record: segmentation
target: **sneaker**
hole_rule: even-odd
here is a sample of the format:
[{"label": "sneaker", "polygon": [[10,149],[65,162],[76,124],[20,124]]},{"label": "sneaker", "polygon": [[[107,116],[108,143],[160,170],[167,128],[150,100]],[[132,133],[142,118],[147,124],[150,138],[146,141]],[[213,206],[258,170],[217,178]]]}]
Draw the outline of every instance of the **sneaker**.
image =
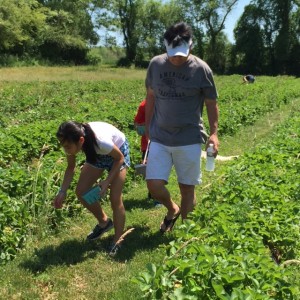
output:
[{"label": "sneaker", "polygon": [[108,255],[112,257],[115,257],[121,248],[121,245],[119,244],[111,244],[111,245],[108,250]]},{"label": "sneaker", "polygon": [[162,205],[159,201],[155,200],[154,201],[154,206],[155,208],[159,208],[163,206]]},{"label": "sneaker", "polygon": [[99,224],[96,225],[92,232],[91,231],[87,237],[88,240],[94,240],[101,237],[103,234],[113,228],[113,223],[111,219],[108,219],[106,226],[102,228]]}]

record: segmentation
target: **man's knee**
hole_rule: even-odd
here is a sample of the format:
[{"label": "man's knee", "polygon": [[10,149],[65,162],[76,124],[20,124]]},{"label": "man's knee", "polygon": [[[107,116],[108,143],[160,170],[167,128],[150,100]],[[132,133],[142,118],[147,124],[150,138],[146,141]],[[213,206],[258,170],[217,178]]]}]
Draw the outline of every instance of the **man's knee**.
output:
[{"label": "man's knee", "polygon": [[195,189],[195,186],[194,185],[190,185],[179,183],[180,190],[182,194],[185,193],[183,194],[188,193],[194,193]]},{"label": "man's knee", "polygon": [[164,180],[147,180],[147,187],[151,194],[154,193],[155,193],[155,191],[159,190],[163,188],[164,188],[165,184],[166,184]]}]

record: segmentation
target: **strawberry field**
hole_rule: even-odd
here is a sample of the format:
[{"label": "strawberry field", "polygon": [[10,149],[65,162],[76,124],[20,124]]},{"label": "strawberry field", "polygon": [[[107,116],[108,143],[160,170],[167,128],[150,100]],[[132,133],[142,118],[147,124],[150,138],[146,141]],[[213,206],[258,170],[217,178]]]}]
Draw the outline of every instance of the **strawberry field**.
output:
[{"label": "strawberry field", "polygon": [[[300,299],[299,287],[300,273],[297,261],[300,256],[299,239],[300,157],[300,113],[298,107],[286,123],[279,126],[271,142],[259,145],[229,165],[225,172],[201,197],[201,203],[194,212],[192,218],[176,231],[176,239],[169,245],[164,263],[160,266],[149,265],[149,272],[141,274],[135,279],[147,298],[158,299]],[[41,228],[56,231],[58,224],[64,224],[66,218],[81,213],[82,209],[71,190],[68,195],[66,209],[55,211],[50,203],[59,189],[65,165],[64,156],[55,138],[57,127],[63,121],[70,119],[81,121],[103,120],[113,124],[127,134],[131,147],[131,156],[133,164],[140,161],[139,138],[133,129],[133,118],[139,103],[145,95],[144,80],[82,81],[13,83],[9,82],[0,82],[0,253],[0,261],[2,265],[15,257],[20,249],[25,248],[27,236],[41,233]],[[240,76],[216,76],[216,82],[219,94],[220,121],[219,132],[220,138],[233,135],[243,127],[252,125],[260,117],[287,104],[300,97],[300,80],[290,77],[260,77],[254,85],[241,85]],[[130,168],[124,193],[132,189],[135,178],[133,168]]]}]

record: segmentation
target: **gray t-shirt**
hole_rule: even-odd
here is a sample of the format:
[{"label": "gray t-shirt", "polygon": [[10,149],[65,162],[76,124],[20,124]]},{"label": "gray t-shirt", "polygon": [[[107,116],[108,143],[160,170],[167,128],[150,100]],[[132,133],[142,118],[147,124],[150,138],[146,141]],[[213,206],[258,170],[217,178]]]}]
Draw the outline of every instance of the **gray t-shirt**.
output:
[{"label": "gray t-shirt", "polygon": [[155,97],[155,103],[154,112],[150,126],[150,140],[169,146],[181,146],[201,143],[205,143],[205,134],[202,117],[202,114],[205,98],[217,100],[217,93],[214,82],[212,71],[206,63],[194,55],[189,55],[187,62],[180,66],[174,66],[168,59],[167,54],[163,54],[153,58],[150,63],[148,68],[146,80],[146,87],[153,89]]}]

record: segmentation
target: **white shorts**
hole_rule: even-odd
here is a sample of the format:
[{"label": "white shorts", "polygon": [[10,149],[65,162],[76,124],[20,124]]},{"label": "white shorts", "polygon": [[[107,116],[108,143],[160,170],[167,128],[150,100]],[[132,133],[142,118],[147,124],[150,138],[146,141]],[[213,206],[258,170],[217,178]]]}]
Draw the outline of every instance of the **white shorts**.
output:
[{"label": "white shorts", "polygon": [[171,171],[173,164],[176,171],[178,182],[182,184],[191,185],[197,185],[201,183],[201,144],[196,144],[184,146],[171,147],[160,144],[155,142],[151,142],[147,161],[146,174],[146,180],[157,179],[164,180],[167,184]]}]

